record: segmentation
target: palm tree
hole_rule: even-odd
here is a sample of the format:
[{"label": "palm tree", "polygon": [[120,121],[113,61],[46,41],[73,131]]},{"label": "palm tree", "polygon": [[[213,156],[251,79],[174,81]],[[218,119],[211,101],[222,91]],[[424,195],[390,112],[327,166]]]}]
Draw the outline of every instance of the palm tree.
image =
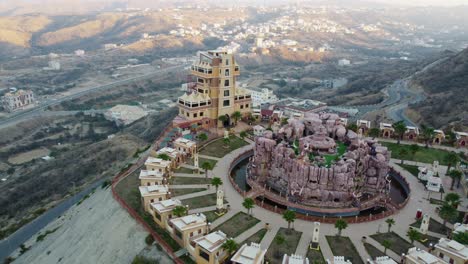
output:
[{"label": "palm tree", "polygon": [[240,111],[235,111],[231,116],[234,120],[235,124],[237,124],[238,120],[242,118],[242,115]]},{"label": "palm tree", "polygon": [[427,125],[421,125],[421,129],[422,131],[421,135],[423,139],[425,142],[425,147],[427,148],[429,147],[429,143],[433,138],[435,134],[434,129],[434,128],[426,126]]},{"label": "palm tree", "polygon": [[287,221],[288,225],[288,229],[290,229],[290,227],[291,223],[295,221],[296,217],[296,213],[295,212],[290,210],[285,210],[287,211],[284,211],[283,215],[283,219]]},{"label": "palm tree", "polygon": [[341,236],[342,230],[346,229],[348,225],[346,221],[342,219],[337,219],[339,220],[336,220],[335,224],[335,228],[339,230],[338,231],[337,236]]},{"label": "palm tree", "polygon": [[397,144],[400,144],[401,139],[402,139],[404,134],[406,131],[406,127],[405,123],[401,120],[400,121],[393,123],[392,126],[394,130],[394,132],[397,137]]},{"label": "palm tree", "polygon": [[456,219],[456,218],[458,215],[458,213],[456,209],[451,205],[447,203],[444,203],[441,207],[439,211],[439,215],[443,220],[443,225],[446,226],[446,222],[449,221]]},{"label": "palm tree", "polygon": [[392,242],[389,240],[386,239],[382,241],[382,245],[384,248],[384,254],[386,254],[386,250],[392,246]]},{"label": "palm tree", "polygon": [[379,137],[380,133],[380,132],[379,128],[371,128],[368,133],[369,136],[374,138]]},{"label": "palm tree", "polygon": [[246,208],[249,215],[251,214],[251,209],[255,207],[254,206],[255,204],[253,199],[251,198],[245,198],[242,204],[244,207],[245,208]]},{"label": "palm tree", "polygon": [[447,162],[447,173],[449,172],[452,166],[457,164],[460,160],[459,156],[454,152],[450,152],[444,157],[444,161]]},{"label": "palm tree", "polygon": [[411,228],[410,228],[407,233],[407,235],[410,240],[412,245],[414,245],[414,241],[417,241],[421,239],[421,233],[415,229]]},{"label": "palm tree", "polygon": [[156,157],[166,161],[170,160],[170,156],[165,153],[161,153],[163,154],[160,154]]},{"label": "palm tree", "polygon": [[197,136],[197,137],[200,141],[204,141],[208,140],[208,137],[206,133],[202,133]]},{"label": "palm tree", "polygon": [[245,139],[243,138],[247,137],[247,132],[246,131],[242,131],[241,133],[240,131],[240,135],[241,139]]},{"label": "palm tree", "polygon": [[280,251],[281,245],[285,243],[286,240],[285,239],[282,235],[279,234],[275,236],[274,240],[276,245],[278,246],[276,251],[275,254],[276,256],[280,256]]},{"label": "palm tree", "polygon": [[463,174],[461,171],[457,170],[451,170],[447,175],[452,179],[451,184],[450,190],[453,190],[454,184],[457,180],[458,181],[457,188],[459,188],[459,184]]},{"label": "palm tree", "polygon": [[213,168],[212,164],[206,161],[202,163],[201,166],[202,169],[205,170],[205,178],[209,177],[208,176],[208,170],[212,170]]},{"label": "palm tree", "polygon": [[188,210],[187,207],[180,205],[174,208],[172,212],[173,214],[174,215],[178,217],[182,217],[182,216],[186,215]]},{"label": "palm tree", "polygon": [[223,243],[222,248],[226,251],[227,251],[229,256],[237,250],[239,246],[235,241],[234,239],[228,239]]},{"label": "palm tree", "polygon": [[388,227],[388,233],[390,233],[391,229],[392,226],[395,225],[395,220],[391,218],[387,218],[385,222],[387,223]]},{"label": "palm tree", "polygon": [[213,177],[215,178],[212,178],[211,183],[211,185],[215,186],[216,190],[216,192],[218,191],[218,187],[222,185],[223,184],[223,180],[222,182],[221,178],[217,177]]},{"label": "palm tree", "polygon": [[460,195],[456,193],[448,193],[445,197],[444,199],[446,203],[454,207],[455,208],[457,208],[460,203]]}]

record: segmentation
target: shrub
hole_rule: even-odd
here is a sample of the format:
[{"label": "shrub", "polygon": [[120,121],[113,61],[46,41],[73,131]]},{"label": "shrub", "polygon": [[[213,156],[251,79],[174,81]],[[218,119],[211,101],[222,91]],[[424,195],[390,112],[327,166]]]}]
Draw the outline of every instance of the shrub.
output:
[{"label": "shrub", "polygon": [[145,239],[146,244],[148,245],[152,245],[154,243],[154,239],[152,235],[150,234],[148,234]]}]

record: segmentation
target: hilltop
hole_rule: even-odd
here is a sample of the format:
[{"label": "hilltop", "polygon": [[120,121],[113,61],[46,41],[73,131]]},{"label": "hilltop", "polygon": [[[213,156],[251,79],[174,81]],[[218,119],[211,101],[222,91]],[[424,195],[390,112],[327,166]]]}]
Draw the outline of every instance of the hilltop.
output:
[{"label": "hilltop", "polygon": [[426,123],[438,128],[440,127],[453,126],[459,129],[466,129],[468,126],[468,98],[466,94],[468,90],[468,48],[460,52],[451,56],[434,67],[418,75],[413,78],[413,86],[424,90],[427,95],[427,99],[421,103],[412,107],[410,111],[415,111],[419,123]]}]

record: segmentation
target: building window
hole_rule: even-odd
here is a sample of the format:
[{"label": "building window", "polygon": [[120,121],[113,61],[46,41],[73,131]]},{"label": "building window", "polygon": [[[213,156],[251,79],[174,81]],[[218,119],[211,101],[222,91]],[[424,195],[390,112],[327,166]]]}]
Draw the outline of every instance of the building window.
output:
[{"label": "building window", "polygon": [[224,90],[224,96],[227,97],[229,96],[229,90]]},{"label": "building window", "polygon": [[200,112],[200,117],[204,116],[204,112]]},{"label": "building window", "polygon": [[439,257],[443,259],[444,258],[444,254],[440,252],[439,255]]},{"label": "building window", "polygon": [[224,81],[224,85],[225,87],[229,86],[229,80],[228,79]]},{"label": "building window", "polygon": [[151,199],[150,202],[153,203],[154,201],[154,199]]},{"label": "building window", "polygon": [[202,230],[200,228],[198,231],[198,234],[201,234],[202,232]]},{"label": "building window", "polygon": [[227,58],[225,61],[225,65],[229,65],[229,60]]},{"label": "building window", "polygon": [[190,237],[193,237],[193,232],[190,232]]},{"label": "building window", "polygon": [[229,69],[226,69],[225,72],[225,76],[229,76]]},{"label": "building window", "polygon": [[450,264],[454,264],[454,259],[450,258],[449,261]]},{"label": "building window", "polygon": [[200,257],[201,257],[206,260],[209,261],[210,259],[210,255],[205,252],[201,250],[200,249],[200,254],[199,252]]},{"label": "building window", "polygon": [[249,104],[247,104],[246,103],[245,108],[249,108]]},{"label": "building window", "polygon": [[190,115],[188,111],[186,114],[187,117],[190,117]]},{"label": "building window", "polygon": [[224,108],[225,107],[230,106],[230,100],[224,100],[223,103]]},{"label": "building window", "polygon": [[197,82],[202,83],[204,83],[204,79],[200,78],[197,78]]},{"label": "building window", "polygon": [[244,107],[244,105],[240,105],[240,109],[243,109]]},{"label": "building window", "polygon": [[197,113],[194,113],[193,116],[195,119],[197,117]]}]

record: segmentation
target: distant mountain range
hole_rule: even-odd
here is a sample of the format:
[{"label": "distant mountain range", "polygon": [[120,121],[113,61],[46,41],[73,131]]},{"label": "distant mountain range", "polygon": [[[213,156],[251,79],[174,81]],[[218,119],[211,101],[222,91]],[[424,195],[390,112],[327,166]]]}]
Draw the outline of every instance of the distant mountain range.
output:
[{"label": "distant mountain range", "polygon": [[452,126],[462,130],[468,129],[468,48],[460,52],[451,56],[434,67],[414,78],[413,83],[417,86],[421,87],[428,96],[426,100],[411,108],[418,113],[419,123],[426,123],[436,127]]}]

